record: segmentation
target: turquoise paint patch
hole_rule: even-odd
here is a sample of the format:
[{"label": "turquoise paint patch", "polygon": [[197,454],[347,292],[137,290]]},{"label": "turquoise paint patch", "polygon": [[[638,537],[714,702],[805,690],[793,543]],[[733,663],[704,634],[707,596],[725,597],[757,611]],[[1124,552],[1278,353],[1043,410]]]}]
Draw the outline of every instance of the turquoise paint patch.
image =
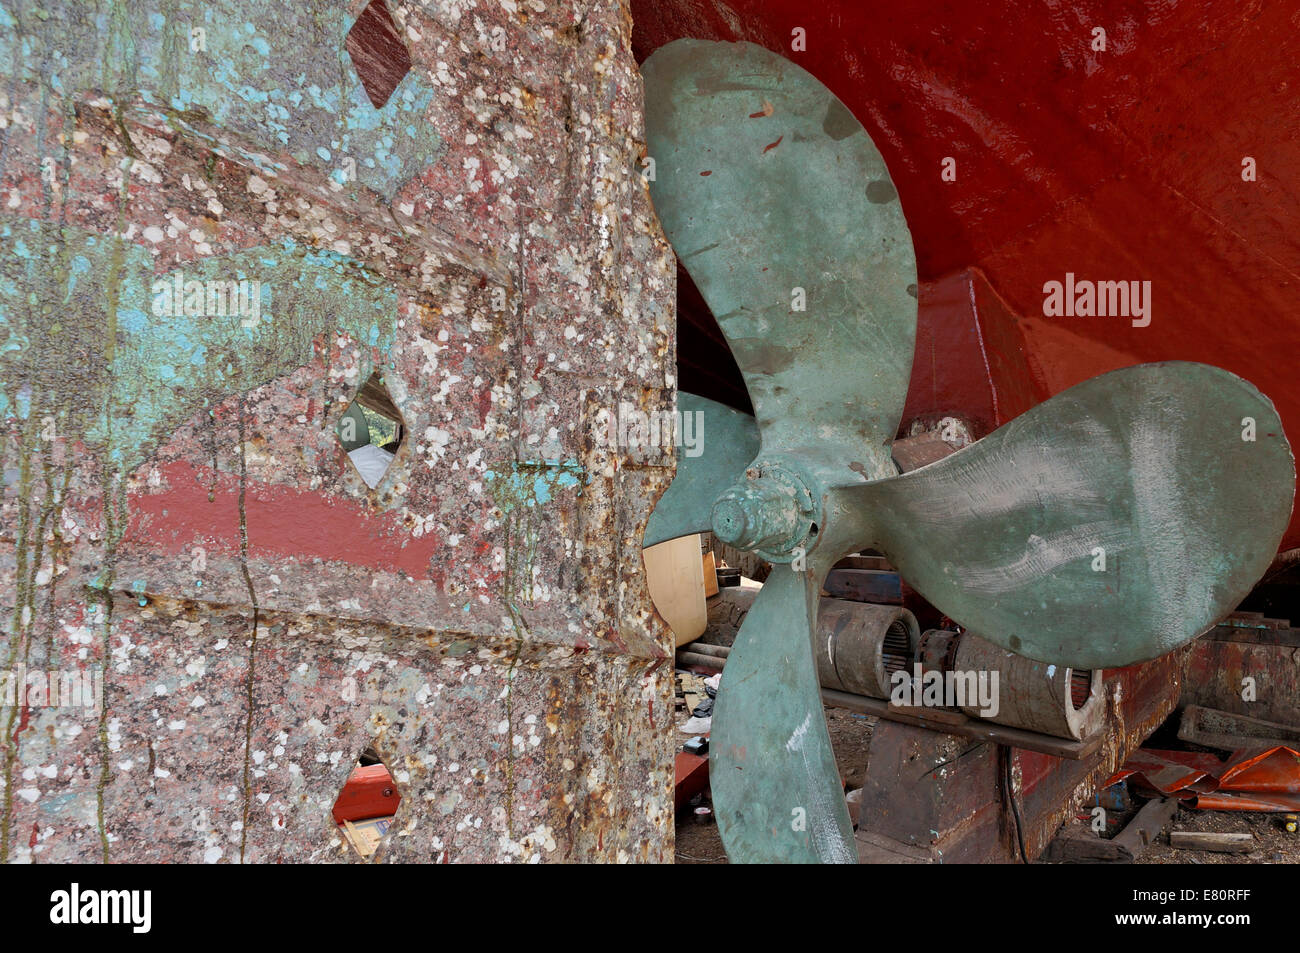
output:
[{"label": "turquoise paint patch", "polygon": [[498,508],[504,513],[508,513],[518,506],[528,507],[548,504],[556,493],[582,483],[584,471],[577,461],[544,461],[537,464],[518,464],[513,471],[505,474],[489,470],[484,475],[491,495]]},{"label": "turquoise paint patch", "polygon": [[117,309],[117,316],[118,326],[129,333],[136,334],[144,333],[148,326],[149,318],[141,309],[128,307]]},{"label": "turquoise paint patch", "polygon": [[[21,239],[8,224],[0,229],[0,394],[25,419],[38,394],[42,413],[57,409],[59,431],[105,449],[118,466],[132,468],[156,450],[156,445],[202,408],[231,394],[245,392],[313,361],[312,339],[325,332],[341,331],[383,350],[392,349],[398,293],[355,261],[330,250],[303,249],[290,242],[202,260],[162,275],[153,275],[151,255],[139,246],[108,241],[70,227],[35,222],[35,243],[55,248],[48,257],[23,259],[12,252]],[[247,328],[243,314],[154,314],[155,288],[167,289],[179,275],[184,283],[260,282],[260,316]],[[79,316],[79,334],[53,333],[52,326],[71,309]],[[78,389],[67,389],[68,367],[77,367]],[[111,322],[105,309],[115,296],[118,303]],[[72,262],[81,276],[73,289]],[[109,328],[114,328],[110,362]]]},{"label": "turquoise paint patch", "polygon": [[[421,71],[412,68],[383,108],[375,110],[343,45],[351,22],[344,5],[323,5],[305,0],[241,8],[248,21],[232,30],[219,9],[199,0],[108,0],[108,11],[89,10],[83,0],[49,0],[47,20],[26,11],[15,16],[13,28],[0,31],[0,60],[18,64],[19,79],[71,94],[108,89],[182,112],[198,110],[216,124],[276,155],[285,150],[329,176],[345,157],[356,160],[358,182],[391,200],[403,183],[441,158],[446,149],[432,124],[424,121],[435,91]],[[276,162],[254,150],[241,153],[242,159],[262,169],[276,168]],[[189,26],[203,25],[202,49],[192,49]],[[174,126],[190,130],[185,117],[171,116]]]}]

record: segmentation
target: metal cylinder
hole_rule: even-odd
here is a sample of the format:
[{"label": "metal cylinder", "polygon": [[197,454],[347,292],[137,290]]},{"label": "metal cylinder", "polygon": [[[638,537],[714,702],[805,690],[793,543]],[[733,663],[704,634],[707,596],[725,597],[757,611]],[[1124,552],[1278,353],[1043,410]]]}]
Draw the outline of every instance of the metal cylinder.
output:
[{"label": "metal cylinder", "polygon": [[962,634],[951,630],[937,629],[929,629],[921,634],[918,646],[917,661],[921,664],[923,672],[932,670],[944,672],[953,668],[957,646],[962,638]]},{"label": "metal cylinder", "polygon": [[894,672],[911,669],[919,636],[918,622],[910,611],[901,607],[823,598],[820,602],[816,648],[818,676],[823,687],[883,699],[890,698],[891,677]]},{"label": "metal cylinder", "polygon": [[965,679],[966,686],[977,683],[981,673],[986,673],[990,688],[996,687],[996,714],[983,711],[979,700],[967,692],[966,703],[957,706],[969,716],[1059,737],[1081,740],[1099,728],[1104,714],[1102,695],[1102,671],[1076,671],[1068,667],[1034,661],[997,646],[969,631],[960,636],[953,656],[952,673]]},{"label": "metal cylinder", "polygon": [[699,653],[680,648],[676,654],[676,662],[681,665],[692,665],[717,671],[723,670],[726,661],[724,657]]},{"label": "metal cylinder", "polygon": [[683,651],[725,659],[730,655],[730,647],[710,644],[694,641],[682,647]]}]

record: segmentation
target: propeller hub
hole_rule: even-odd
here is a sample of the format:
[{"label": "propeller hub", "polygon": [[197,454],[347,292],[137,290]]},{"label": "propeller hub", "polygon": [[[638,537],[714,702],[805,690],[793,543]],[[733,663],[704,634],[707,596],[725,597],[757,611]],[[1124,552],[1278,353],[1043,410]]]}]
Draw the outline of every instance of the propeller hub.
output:
[{"label": "propeller hub", "polygon": [[724,491],[714,503],[711,515],[712,532],[724,542],[737,548],[756,552],[774,561],[788,561],[794,550],[803,543],[806,549],[809,538],[816,530],[813,498],[800,479],[783,470],[762,470],[752,469],[747,480]]}]

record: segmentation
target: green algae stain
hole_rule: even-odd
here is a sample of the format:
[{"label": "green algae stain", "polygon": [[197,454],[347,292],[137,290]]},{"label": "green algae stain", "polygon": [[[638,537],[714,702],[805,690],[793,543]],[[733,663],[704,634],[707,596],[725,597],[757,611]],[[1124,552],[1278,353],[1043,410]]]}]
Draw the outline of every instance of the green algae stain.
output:
[{"label": "green algae stain", "polygon": [[507,605],[517,614],[517,598],[529,603],[532,598],[532,581],[538,537],[537,509],[549,503],[556,494],[569,488],[582,485],[584,472],[577,462],[544,461],[535,463],[515,463],[509,472],[485,471],[485,485],[496,507],[503,515],[506,537],[505,541],[504,596]]},{"label": "green algae stain", "polygon": [[506,708],[507,732],[505,774],[505,801],[508,835],[514,838],[514,747],[509,741],[515,731],[513,689],[514,675],[529,632],[518,602],[532,602],[532,583],[539,529],[538,511],[560,492],[583,484],[585,472],[578,462],[543,461],[539,462],[514,463],[508,472],[485,471],[485,484],[496,507],[503,515],[505,533],[503,583],[503,598],[518,640],[507,671]]}]

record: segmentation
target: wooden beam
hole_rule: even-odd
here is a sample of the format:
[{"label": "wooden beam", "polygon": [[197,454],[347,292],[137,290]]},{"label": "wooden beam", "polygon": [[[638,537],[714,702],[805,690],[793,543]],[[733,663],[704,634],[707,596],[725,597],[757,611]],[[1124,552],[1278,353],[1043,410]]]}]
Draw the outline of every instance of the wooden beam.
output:
[{"label": "wooden beam", "polygon": [[991,742],[1071,760],[1082,760],[1092,755],[1101,745],[1102,737],[1099,733],[1083,741],[1073,741],[971,718],[959,712],[940,709],[894,706],[887,701],[823,688],[822,695],[825,704],[879,717],[888,720],[956,735],[974,740]]},{"label": "wooden beam", "polygon": [[1249,833],[1184,832],[1171,832],[1170,843],[1172,847],[1181,849],[1202,850],[1223,853],[1247,853],[1255,847],[1254,835]]},{"label": "wooden beam", "polygon": [[1156,839],[1172,821],[1177,811],[1178,801],[1173,798],[1158,798],[1147,802],[1123,830],[1113,839],[1127,849],[1134,859],[1140,856],[1146,847]]}]

